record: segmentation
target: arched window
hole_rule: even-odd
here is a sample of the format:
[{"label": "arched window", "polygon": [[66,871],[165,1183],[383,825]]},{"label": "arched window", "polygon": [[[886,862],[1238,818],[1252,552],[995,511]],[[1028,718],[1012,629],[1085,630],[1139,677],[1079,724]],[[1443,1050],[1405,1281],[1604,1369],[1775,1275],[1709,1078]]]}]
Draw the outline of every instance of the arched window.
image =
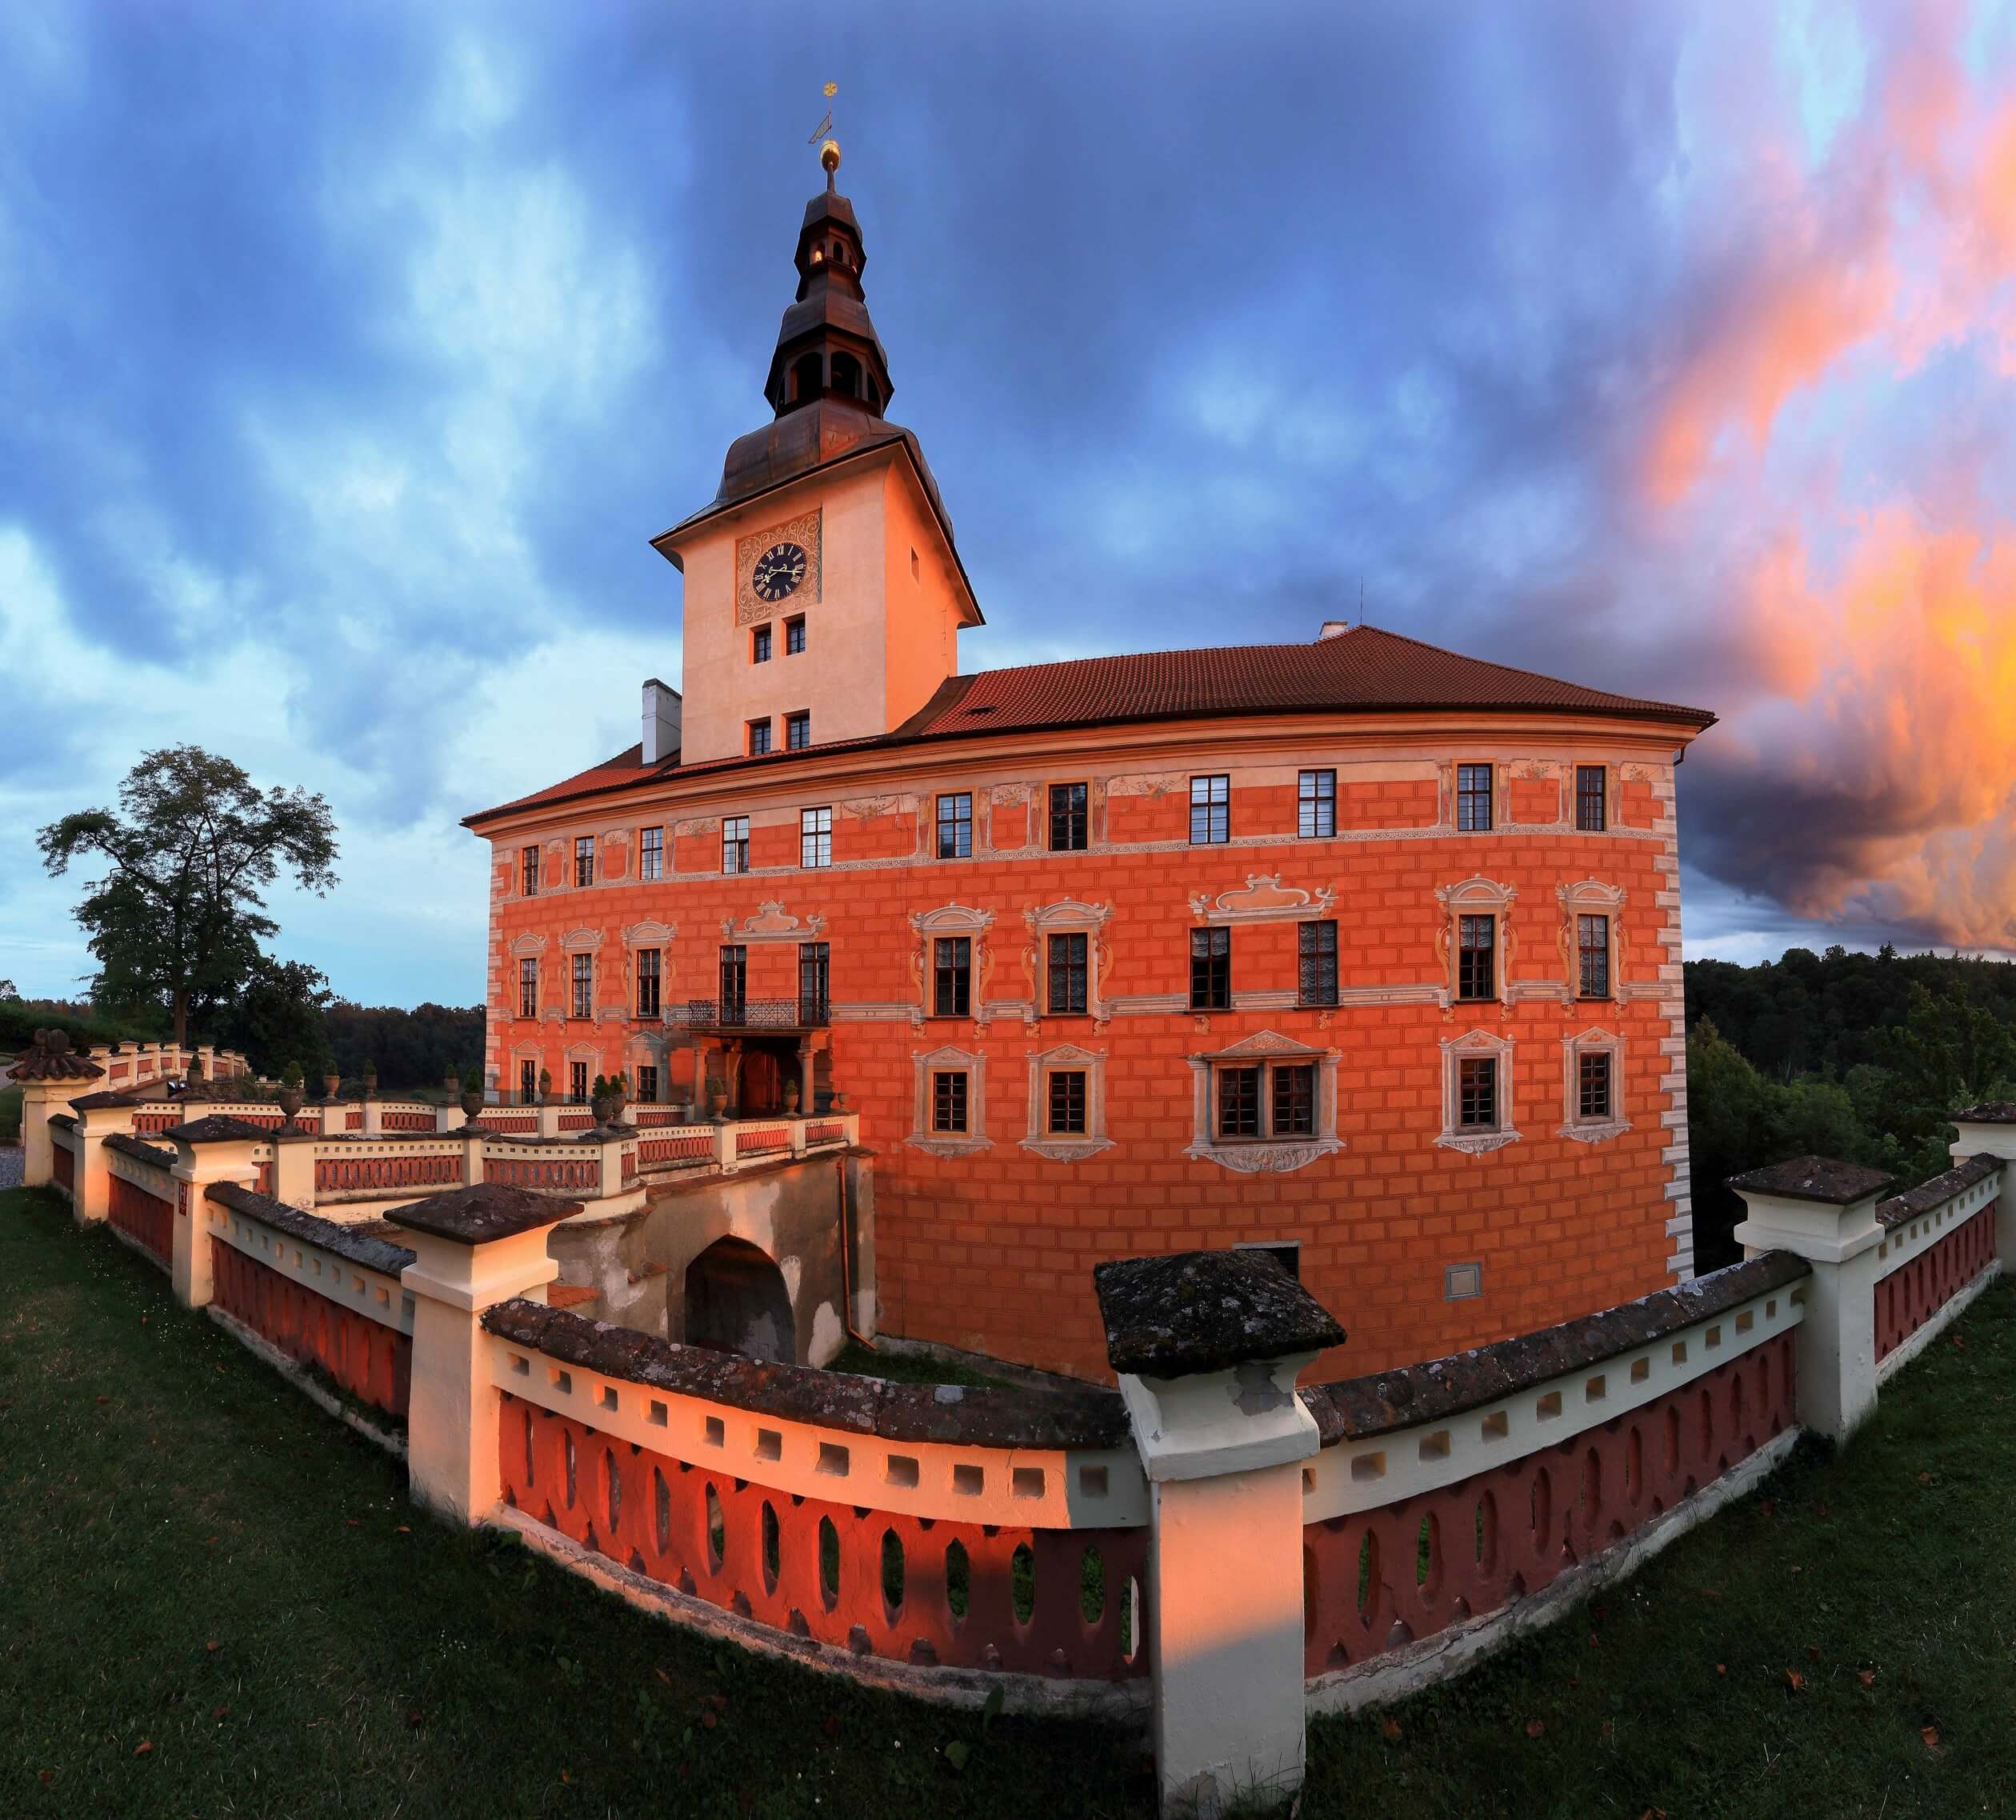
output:
[{"label": "arched window", "polygon": [[843,353],[835,353],[830,359],[830,387],[835,392],[849,398],[860,398],[862,389],[862,373],[859,362],[851,355]]},{"label": "arched window", "polygon": [[818,352],[803,355],[793,366],[793,394],[794,401],[801,403],[811,402],[819,397],[823,388],[822,358]]}]

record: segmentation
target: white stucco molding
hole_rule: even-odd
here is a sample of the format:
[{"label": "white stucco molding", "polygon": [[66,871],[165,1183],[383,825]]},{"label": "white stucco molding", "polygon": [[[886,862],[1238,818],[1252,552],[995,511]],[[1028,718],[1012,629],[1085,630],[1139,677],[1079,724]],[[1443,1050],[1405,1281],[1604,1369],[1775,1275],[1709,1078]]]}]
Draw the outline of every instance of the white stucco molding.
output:
[{"label": "white stucco molding", "polygon": [[[1315,1047],[1267,1029],[1220,1050],[1192,1054],[1186,1058],[1193,1074],[1193,1138],[1183,1154],[1212,1162],[1238,1173],[1287,1173],[1346,1147],[1337,1134],[1336,1076],[1339,1051]],[[1216,1137],[1213,1126],[1214,1076],[1225,1067],[1263,1066],[1270,1062],[1313,1066],[1316,1070],[1314,1133],[1223,1141]],[[1270,1086],[1262,1083],[1262,1118],[1271,1124]]]},{"label": "white stucco molding", "polygon": [[[1470,1154],[1487,1154],[1518,1141],[1521,1135],[1515,1126],[1514,1102],[1514,1044],[1511,1039],[1482,1029],[1474,1029],[1461,1036],[1442,1042],[1442,1129],[1434,1144]],[[1498,1125],[1486,1130],[1459,1125],[1461,1063],[1466,1059],[1495,1058]]]},{"label": "white stucco molding", "polygon": [[1334,910],[1335,888],[1319,886],[1314,891],[1283,886],[1281,874],[1247,875],[1246,887],[1217,894],[1193,893],[1187,900],[1194,916],[1207,923],[1219,924],[1282,921],[1302,921],[1326,917]]}]

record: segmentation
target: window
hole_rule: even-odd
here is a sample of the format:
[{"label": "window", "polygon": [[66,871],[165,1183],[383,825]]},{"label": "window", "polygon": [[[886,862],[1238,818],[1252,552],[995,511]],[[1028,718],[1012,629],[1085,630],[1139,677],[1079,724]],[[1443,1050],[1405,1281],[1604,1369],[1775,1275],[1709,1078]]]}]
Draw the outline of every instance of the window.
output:
[{"label": "window", "polygon": [[1491,914],[1466,915],[1458,918],[1459,943],[1457,997],[1464,1000],[1489,1000],[1495,996],[1494,958],[1496,917]]},{"label": "window", "polygon": [[750,869],[750,840],[748,817],[725,817],[722,822],[722,873],[730,874],[746,873]]},{"label": "window", "polygon": [[577,837],[574,846],[574,882],[577,887],[585,887],[593,885],[595,869],[595,842],[593,836]]},{"label": "window", "polygon": [[585,1061],[577,1061],[570,1063],[570,1097],[575,1103],[584,1103],[589,1098],[589,1083],[588,1065]]},{"label": "window", "polygon": [[1086,1102],[1086,1074],[1082,1070],[1051,1070],[1047,1077],[1046,1131],[1054,1136],[1082,1136],[1087,1134]]},{"label": "window", "polygon": [[1313,1064],[1276,1065],[1270,1069],[1272,1086],[1270,1135],[1278,1138],[1313,1135],[1315,1129],[1315,1086]]},{"label": "window", "polygon": [[639,1018],[658,1018],[661,1010],[661,951],[654,949],[640,950],[637,955],[637,1014]]},{"label": "window", "polygon": [[1333,837],[1336,831],[1335,810],[1336,773],[1332,770],[1300,771],[1298,778],[1298,834],[1302,838]]},{"label": "window", "polygon": [[1611,1052],[1607,1050],[1582,1050],[1578,1056],[1577,1118],[1586,1122],[1608,1122],[1613,1116]]},{"label": "window", "polygon": [[765,663],[771,659],[773,636],[771,626],[766,625],[754,629],[751,637],[751,661],[754,663]]},{"label": "window", "polygon": [[719,950],[720,1021],[726,1025],[742,1023],[746,998],[747,949],[742,945],[724,945]]},{"label": "window", "polygon": [[571,1015],[577,1019],[592,1017],[593,974],[593,956],[586,953],[576,953],[571,956],[572,978]]},{"label": "window", "polygon": [[1083,1014],[1087,1009],[1089,937],[1082,932],[1050,934],[1047,944],[1047,1010],[1053,1014]]},{"label": "window", "polygon": [[772,734],[770,720],[766,718],[752,720],[747,723],[749,755],[763,755],[772,750]]},{"label": "window", "polygon": [[654,1065],[639,1065],[637,1073],[637,1099],[642,1103],[658,1103],[659,1098],[659,1069]]},{"label": "window", "polygon": [[1191,930],[1190,935],[1190,1009],[1197,1010],[1229,1010],[1232,1005],[1230,979],[1230,930],[1223,926]]},{"label": "window", "polygon": [[1604,831],[1606,827],[1606,772],[1604,766],[1577,766],[1576,770],[1576,827],[1582,831]]},{"label": "window", "polygon": [[640,837],[640,877],[646,881],[660,880],[663,876],[664,860],[664,830],[661,826],[642,829]]},{"label": "window", "polygon": [[1086,851],[1089,845],[1088,786],[1082,783],[1053,784],[1049,790],[1049,847],[1053,851]]},{"label": "window", "polygon": [[971,938],[937,938],[934,946],[934,1014],[942,1017],[965,1017],[970,1010]]},{"label": "window", "polygon": [[932,1077],[932,1130],[939,1133],[963,1134],[968,1131],[968,1076],[964,1071],[935,1071]]},{"label": "window", "polygon": [[824,1026],[829,1019],[830,945],[823,941],[798,944],[798,1022],[806,1026]]},{"label": "window", "polygon": [[1607,998],[1610,995],[1610,919],[1607,915],[1584,914],[1578,916],[1578,995],[1585,998]]},{"label": "window", "polygon": [[1458,828],[1462,831],[1484,831],[1492,829],[1492,767],[1487,764],[1467,764],[1458,767]]},{"label": "window", "polygon": [[972,838],[972,798],[970,793],[939,794],[937,799],[937,855],[940,859],[970,857]]},{"label": "window", "polygon": [[522,1018],[536,1018],[538,1013],[538,961],[534,957],[521,958],[519,969],[519,1016]]},{"label": "window", "polygon": [[1338,1004],[1338,966],[1337,923],[1332,921],[1302,922],[1298,926],[1298,1003],[1303,1007],[1329,1007]]},{"label": "window", "polygon": [[535,1104],[538,1096],[538,1062],[531,1059],[522,1059],[519,1065],[519,1094],[521,1104]]},{"label": "window", "polygon": [[1256,1066],[1222,1069],[1218,1076],[1218,1134],[1221,1139],[1254,1139],[1260,1137],[1260,1082],[1262,1070]]},{"label": "window", "polygon": [[539,849],[537,845],[528,845],[521,850],[521,895],[529,898],[538,894],[539,885]]},{"label": "window", "polygon": [[823,868],[831,866],[832,812],[830,806],[801,810],[801,866],[808,868]]},{"label": "window", "polygon": [[1229,775],[1194,776],[1191,780],[1190,838],[1192,844],[1222,844],[1229,841]]},{"label": "window", "polygon": [[806,621],[802,614],[788,618],[784,622],[786,654],[801,654],[806,650]]},{"label": "window", "polygon": [[791,750],[804,750],[810,745],[810,716],[809,711],[796,711],[786,716],[786,749]]},{"label": "window", "polygon": [[1494,1131],[1498,1128],[1498,1060],[1496,1057],[1471,1057],[1461,1059],[1458,1065],[1458,1126],[1465,1131]]}]

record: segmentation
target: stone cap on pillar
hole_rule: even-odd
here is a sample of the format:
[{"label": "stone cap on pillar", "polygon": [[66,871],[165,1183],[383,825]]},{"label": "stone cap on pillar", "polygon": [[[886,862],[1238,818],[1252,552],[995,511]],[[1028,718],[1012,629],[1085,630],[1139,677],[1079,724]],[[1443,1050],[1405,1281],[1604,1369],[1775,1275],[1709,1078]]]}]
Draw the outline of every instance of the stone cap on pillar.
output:
[{"label": "stone cap on pillar", "polygon": [[508,1185],[487,1182],[447,1190],[389,1210],[385,1216],[389,1223],[417,1232],[473,1246],[514,1237],[554,1224],[582,1210],[584,1203]]},{"label": "stone cap on pillar", "polygon": [[2016,1125],[2016,1102],[1995,1102],[1981,1103],[1958,1110],[1949,1115],[1950,1121],[1955,1123]]},{"label": "stone cap on pillar", "polygon": [[68,1033],[59,1028],[35,1030],[30,1046],[7,1071],[8,1077],[18,1083],[70,1082],[102,1078],[105,1070],[73,1049]]},{"label": "stone cap on pillar", "polygon": [[270,1142],[274,1134],[273,1129],[226,1114],[213,1114],[167,1129],[160,1134],[178,1143],[193,1145],[243,1141]]},{"label": "stone cap on pillar", "polygon": [[1873,1167],[1807,1154],[1748,1171],[1728,1179],[1728,1186],[1737,1192],[1842,1206],[1881,1194],[1894,1186],[1895,1176]]},{"label": "stone cap on pillar", "polygon": [[130,1107],[145,1103],[136,1095],[126,1090],[102,1090],[78,1097],[70,1102],[72,1111],[84,1111],[109,1108]]},{"label": "stone cap on pillar", "polygon": [[1093,1274],[1106,1331],[1109,1363],[1116,1373],[1164,1380],[1230,1370],[1242,1365],[1314,1353],[1345,1341],[1345,1330],[1298,1281],[1272,1258],[1258,1250],[1202,1250],[1107,1262],[1096,1266]]}]

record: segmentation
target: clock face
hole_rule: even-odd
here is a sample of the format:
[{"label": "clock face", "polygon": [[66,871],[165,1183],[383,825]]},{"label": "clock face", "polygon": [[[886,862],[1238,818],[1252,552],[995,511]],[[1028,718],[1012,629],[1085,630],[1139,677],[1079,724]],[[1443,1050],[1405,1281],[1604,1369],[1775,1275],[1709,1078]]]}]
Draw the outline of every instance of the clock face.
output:
[{"label": "clock face", "polygon": [[808,569],[806,550],[794,542],[782,542],[771,547],[758,558],[753,572],[751,585],[755,594],[766,601],[774,602],[782,599],[795,590],[804,580]]}]

